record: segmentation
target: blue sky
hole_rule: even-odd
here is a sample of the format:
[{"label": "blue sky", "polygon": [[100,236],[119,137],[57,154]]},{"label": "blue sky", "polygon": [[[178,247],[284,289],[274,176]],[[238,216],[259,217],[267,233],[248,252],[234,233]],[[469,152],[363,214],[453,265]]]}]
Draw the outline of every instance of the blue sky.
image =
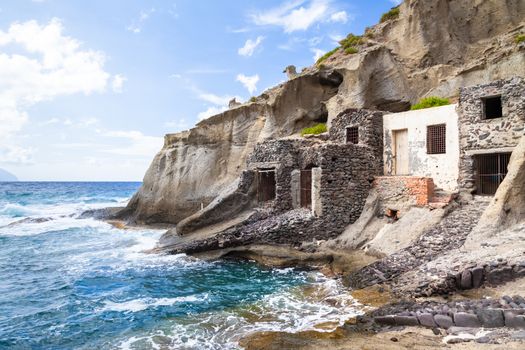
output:
[{"label": "blue sky", "polygon": [[14,173],[22,180],[69,180],[74,181],[141,180],[152,158],[161,147],[164,134],[191,128],[197,121],[222,110],[230,98],[235,96],[245,100],[284,80],[283,68],[292,63],[300,68],[313,64],[316,57],[336,46],[336,41],[351,32],[361,34],[367,26],[377,23],[380,15],[396,4],[396,0],[150,0],[3,0],[0,4],[0,167]]}]

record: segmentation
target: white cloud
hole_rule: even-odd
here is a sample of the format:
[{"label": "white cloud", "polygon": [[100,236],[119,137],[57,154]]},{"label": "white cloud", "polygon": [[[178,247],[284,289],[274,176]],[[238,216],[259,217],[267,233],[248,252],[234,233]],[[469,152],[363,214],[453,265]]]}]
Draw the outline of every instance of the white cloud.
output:
[{"label": "white cloud", "polygon": [[118,74],[113,77],[112,86],[112,90],[116,93],[122,93],[123,91],[123,85],[127,80],[127,78],[125,76]]},{"label": "white cloud", "polygon": [[227,107],[223,106],[219,106],[221,107],[210,107],[206,110],[198,114],[198,120],[201,121],[206,119],[210,117],[221,113],[227,110]]},{"label": "white cloud", "polygon": [[332,6],[332,0],[294,0],[283,3],[281,6],[269,10],[252,14],[250,19],[257,25],[272,25],[282,27],[287,34],[295,31],[306,30],[316,23],[331,21],[336,21],[340,22],[344,19],[348,20],[348,14],[343,11],[339,11]]},{"label": "white cloud", "polygon": [[335,46],[341,45],[338,43],[345,38],[345,36],[340,34],[332,34],[329,36],[332,41]]},{"label": "white cloud", "polygon": [[397,6],[398,5],[399,5],[405,0],[390,0],[390,2]]},{"label": "white cloud", "polygon": [[127,30],[132,32],[136,34],[140,33],[144,24],[150,17],[155,11],[155,10],[156,9],[152,8],[148,10],[144,10],[140,12],[138,19],[134,20],[130,25],[126,27]]},{"label": "white cloud", "polygon": [[102,150],[105,152],[119,155],[145,157],[151,157],[157,153],[161,148],[163,144],[163,138],[161,137],[147,136],[138,131],[101,131],[102,136],[121,139],[126,143],[120,147],[113,148]]},{"label": "white cloud", "polygon": [[222,105],[227,105],[229,101],[234,97],[230,96],[220,96],[210,93],[201,92],[198,96],[201,100],[211,103],[215,105],[224,106]]},{"label": "white cloud", "polygon": [[[55,18],[44,26],[33,20],[26,22],[12,24],[7,31],[0,30],[0,50],[9,44],[10,53],[0,52],[0,153],[5,154],[0,159],[6,159],[5,155],[9,155],[9,159],[19,159],[25,162],[27,153],[17,151],[13,151],[12,136],[21,129],[28,119],[27,108],[41,101],[51,100],[57,96],[81,93],[88,95],[94,92],[104,92],[111,75],[104,70],[105,55],[98,51],[82,49],[80,42],[73,38],[63,35],[63,27],[61,21]],[[10,150],[5,144],[11,144]]]},{"label": "white cloud", "polygon": [[238,49],[238,53],[239,55],[248,57],[252,56],[256,49],[262,42],[265,38],[263,36],[259,36],[254,40],[248,39],[245,43],[243,47]]},{"label": "white cloud", "polygon": [[259,76],[257,74],[252,76],[247,76],[243,74],[238,74],[236,80],[240,82],[244,85],[244,87],[250,92],[248,93],[252,94],[257,90],[256,86],[259,80]]},{"label": "white cloud", "polygon": [[21,147],[14,145],[4,145],[0,147],[0,163],[23,164],[33,164],[33,156],[34,150],[30,148],[29,149]]},{"label": "white cloud", "polygon": [[338,11],[340,12],[333,13],[330,18],[332,22],[336,22],[345,23],[348,21],[348,16],[346,12],[344,11]]},{"label": "white cloud", "polygon": [[319,58],[321,58],[326,52],[326,51],[316,48],[311,48],[311,52],[315,53],[313,59],[315,63]]},{"label": "white cloud", "polygon": [[56,124],[60,122],[60,119],[56,118],[52,118],[50,119],[49,119],[38,124],[42,126],[48,125],[55,124]]}]

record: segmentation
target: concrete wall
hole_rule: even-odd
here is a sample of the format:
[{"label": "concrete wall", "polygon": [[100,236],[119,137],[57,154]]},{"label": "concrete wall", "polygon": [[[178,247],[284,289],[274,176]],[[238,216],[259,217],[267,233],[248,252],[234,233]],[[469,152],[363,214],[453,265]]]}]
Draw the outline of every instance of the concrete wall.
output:
[{"label": "concrete wall", "polygon": [[[385,115],[383,120],[384,142],[384,169],[385,175],[395,175],[393,156],[394,152],[393,130],[408,129],[408,134],[409,176],[432,177],[436,186],[448,191],[454,191],[458,190],[459,159],[458,115],[456,111],[456,104],[440,107]],[[427,125],[446,124],[446,154],[427,154],[426,139]]]}]

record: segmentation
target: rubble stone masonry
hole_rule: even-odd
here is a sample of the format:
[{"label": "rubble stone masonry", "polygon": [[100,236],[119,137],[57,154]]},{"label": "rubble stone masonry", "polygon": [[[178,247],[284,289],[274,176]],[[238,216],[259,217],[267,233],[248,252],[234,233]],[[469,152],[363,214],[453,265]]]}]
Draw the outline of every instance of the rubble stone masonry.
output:
[{"label": "rubble stone masonry", "polygon": [[[475,187],[475,154],[486,153],[508,152],[517,145],[520,139],[524,135],[525,121],[525,79],[518,77],[510,79],[496,81],[488,84],[478,85],[461,89],[458,108],[460,135],[460,162],[459,185],[462,190],[472,191]],[[503,117],[494,119],[484,119],[483,99],[494,96],[501,96]]]}]

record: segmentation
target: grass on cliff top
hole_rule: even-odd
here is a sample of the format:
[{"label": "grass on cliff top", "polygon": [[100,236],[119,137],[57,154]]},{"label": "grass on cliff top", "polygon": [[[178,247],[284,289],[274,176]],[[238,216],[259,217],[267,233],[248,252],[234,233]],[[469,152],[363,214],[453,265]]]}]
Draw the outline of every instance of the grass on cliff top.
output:
[{"label": "grass on cliff top", "polygon": [[319,66],[327,59],[333,55],[334,53],[338,51],[340,47],[338,47],[328,52],[321,57],[317,60],[316,65]]},{"label": "grass on cliff top", "polygon": [[319,68],[323,62],[334,54],[340,49],[342,48],[345,54],[354,54],[360,51],[355,47],[364,43],[364,40],[362,36],[358,36],[350,33],[347,37],[339,42],[340,46],[328,52],[318,59],[316,64]]},{"label": "grass on cliff top", "polygon": [[320,123],[312,127],[306,128],[304,128],[301,132],[301,136],[308,135],[316,135],[321,134],[327,131],[327,128],[326,123]]},{"label": "grass on cliff top", "polygon": [[381,16],[380,23],[384,23],[384,22],[398,18],[400,14],[400,10],[399,7],[395,7],[397,8],[393,8],[389,11],[385,13]]},{"label": "grass on cliff top", "polygon": [[525,34],[520,34],[516,36],[515,39],[516,44],[521,44],[519,43],[525,42]]},{"label": "grass on cliff top", "polygon": [[449,99],[432,96],[425,98],[421,99],[418,103],[412,106],[411,105],[411,110],[417,110],[435,107],[447,105],[451,104],[450,103]]}]

